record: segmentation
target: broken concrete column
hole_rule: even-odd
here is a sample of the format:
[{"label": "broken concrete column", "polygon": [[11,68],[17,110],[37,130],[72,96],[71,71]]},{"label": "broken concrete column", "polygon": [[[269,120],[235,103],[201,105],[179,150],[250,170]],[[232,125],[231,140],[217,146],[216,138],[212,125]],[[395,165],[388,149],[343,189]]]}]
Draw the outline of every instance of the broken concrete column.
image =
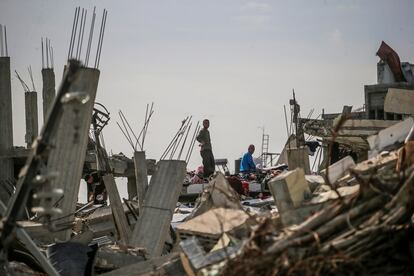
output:
[{"label": "broken concrete column", "polygon": [[128,224],[127,219],[123,210],[123,205],[121,200],[119,194],[114,178],[113,174],[108,174],[103,177],[104,184],[107,190],[110,202],[110,206],[112,211],[112,213],[118,234],[118,239],[124,244],[128,244],[128,239],[131,234],[131,229]]},{"label": "broken concrete column", "polygon": [[10,57],[0,57],[0,200],[7,205],[10,196],[2,189],[4,184],[6,185],[5,181],[9,181],[14,179],[14,173],[13,160],[4,156],[13,148],[13,135],[12,112],[11,84],[10,65]]},{"label": "broken concrete column", "polygon": [[287,151],[287,158],[289,170],[292,170],[298,168],[302,168],[305,172],[306,174],[310,174],[310,168],[308,152],[308,148],[306,147],[301,147],[299,148],[288,148]]},{"label": "broken concrete column", "polygon": [[136,247],[144,247],[153,258],[161,255],[168,232],[173,214],[178,198],[182,188],[186,170],[186,162],[177,160],[161,160],[158,164],[155,174],[153,175],[145,198],[140,217],[134,228],[130,241],[130,245]]},{"label": "broken concrete column", "polygon": [[139,208],[141,211],[143,205],[143,201],[145,197],[145,193],[148,186],[147,167],[145,153],[144,151],[135,151],[134,154],[134,164],[136,180],[136,188],[138,199],[139,204]]},{"label": "broken concrete column", "polygon": [[131,200],[133,200],[136,196],[137,198],[137,192],[136,177],[134,176],[128,176],[127,179],[127,187],[128,199]]},{"label": "broken concrete column", "polygon": [[[59,221],[60,224],[68,223],[73,220],[73,216],[70,216],[75,210],[84,163],[92,114],[99,78],[99,70],[88,68],[81,68],[76,74],[66,94],[62,99],[64,103],[63,111],[59,123],[58,128],[54,130],[51,138],[53,145],[50,151],[48,162],[48,171],[52,173],[55,172],[59,175],[51,181],[52,188],[59,188],[64,190],[64,196],[60,200],[57,207],[62,209],[62,214],[57,217],[68,217]],[[68,240],[72,231],[69,229],[64,231],[55,233],[55,238],[62,240]]]},{"label": "broken concrete column", "polygon": [[301,205],[305,198],[306,194],[310,194],[310,190],[307,182],[305,178],[304,170],[301,167],[292,171],[285,172],[275,177],[269,181],[268,185],[271,192],[275,200],[276,205],[280,213],[285,211],[291,209],[295,208]]},{"label": "broken concrete column", "polygon": [[42,70],[43,90],[42,88],[43,106],[43,118],[45,123],[47,117],[46,117],[53,103],[55,96],[56,92],[55,91],[55,75],[53,69],[54,68],[44,68]]},{"label": "broken concrete column", "polygon": [[25,141],[27,145],[27,148],[30,148],[34,140],[38,135],[38,119],[37,98],[37,92],[25,92],[25,106],[26,126],[26,130]]}]

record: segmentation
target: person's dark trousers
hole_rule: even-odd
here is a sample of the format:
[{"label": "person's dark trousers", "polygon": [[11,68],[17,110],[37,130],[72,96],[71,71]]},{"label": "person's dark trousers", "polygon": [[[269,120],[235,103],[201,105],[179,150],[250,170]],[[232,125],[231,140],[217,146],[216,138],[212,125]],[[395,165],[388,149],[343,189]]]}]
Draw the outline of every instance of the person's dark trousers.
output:
[{"label": "person's dark trousers", "polygon": [[214,173],[215,169],[215,164],[214,157],[212,151],[213,150],[207,149],[206,150],[200,151],[203,162],[204,172],[204,177],[208,177]]}]

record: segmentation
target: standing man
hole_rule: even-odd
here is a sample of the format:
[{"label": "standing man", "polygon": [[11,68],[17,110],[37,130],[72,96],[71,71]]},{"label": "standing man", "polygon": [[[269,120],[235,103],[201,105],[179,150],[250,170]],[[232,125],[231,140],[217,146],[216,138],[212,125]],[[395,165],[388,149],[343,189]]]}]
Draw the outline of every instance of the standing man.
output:
[{"label": "standing man", "polygon": [[204,170],[204,177],[208,177],[214,173],[215,169],[215,163],[211,145],[210,134],[208,130],[210,124],[208,119],[204,119],[206,120],[203,120],[203,129],[201,129],[197,137],[196,138],[199,143],[200,143],[200,148],[201,146],[200,152],[202,159]]}]

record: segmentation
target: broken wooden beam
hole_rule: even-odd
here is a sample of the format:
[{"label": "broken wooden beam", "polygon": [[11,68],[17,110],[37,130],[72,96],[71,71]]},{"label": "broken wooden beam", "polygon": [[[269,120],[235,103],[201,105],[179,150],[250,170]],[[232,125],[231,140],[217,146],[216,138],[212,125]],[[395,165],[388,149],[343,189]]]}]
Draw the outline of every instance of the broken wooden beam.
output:
[{"label": "broken wooden beam", "polygon": [[144,202],[140,218],[134,228],[130,241],[130,245],[136,247],[142,247],[146,248],[151,257],[156,257],[161,255],[165,241],[167,237],[171,221],[176,204],[183,185],[186,169],[186,162],[178,160],[161,160],[158,164],[155,174],[152,177]]}]

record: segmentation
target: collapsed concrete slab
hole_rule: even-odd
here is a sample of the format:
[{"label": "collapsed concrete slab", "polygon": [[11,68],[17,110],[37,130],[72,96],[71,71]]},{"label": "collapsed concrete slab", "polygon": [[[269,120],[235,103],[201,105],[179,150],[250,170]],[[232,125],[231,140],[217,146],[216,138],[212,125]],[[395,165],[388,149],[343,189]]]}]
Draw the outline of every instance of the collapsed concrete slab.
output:
[{"label": "collapsed concrete slab", "polygon": [[151,257],[156,257],[161,255],[165,241],[167,238],[174,210],[184,181],[186,165],[185,161],[173,160],[161,160],[158,164],[155,174],[152,177],[144,202],[139,220],[135,226],[129,242],[131,246],[138,247],[145,247]]}]

